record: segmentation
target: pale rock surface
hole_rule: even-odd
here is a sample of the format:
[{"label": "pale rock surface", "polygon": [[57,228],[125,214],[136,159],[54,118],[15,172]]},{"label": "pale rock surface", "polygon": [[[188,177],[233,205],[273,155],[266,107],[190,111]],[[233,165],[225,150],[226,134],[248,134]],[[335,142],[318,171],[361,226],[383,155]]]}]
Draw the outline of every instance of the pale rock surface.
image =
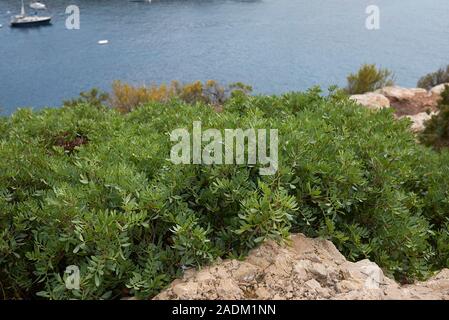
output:
[{"label": "pale rock surface", "polygon": [[395,110],[395,114],[399,117],[409,115],[414,115],[419,113],[436,111],[437,102],[439,98],[435,95],[430,94],[427,90],[420,88],[405,88],[394,86],[386,87],[375,91],[375,93],[382,94],[389,100],[391,107]]},{"label": "pale rock surface", "polygon": [[449,86],[449,83],[445,83],[436,86],[431,89],[429,93],[430,93],[430,95],[435,96],[439,99],[442,93],[445,89],[446,86]]},{"label": "pale rock surface", "polygon": [[405,116],[412,121],[411,130],[415,132],[419,132],[425,129],[425,121],[429,120],[432,116],[436,114],[435,112],[427,113],[428,112],[424,112],[413,115],[411,115]]},{"label": "pale rock surface", "polygon": [[168,288],[155,297],[156,299],[289,299],[394,299],[449,299],[449,270],[445,269],[427,281],[402,286],[385,276],[381,269],[374,263],[368,260],[362,260],[355,263],[347,261],[331,242],[321,239],[310,239],[301,234],[292,235],[290,244],[281,246],[272,241],[268,241],[250,252],[249,256],[244,261],[230,260],[225,260],[204,268],[200,271],[190,270],[184,274],[184,278],[175,280]]},{"label": "pale rock surface", "polygon": [[413,89],[399,87],[397,86],[389,86],[375,91],[375,93],[381,94],[388,98],[392,99],[391,98],[399,100],[411,99],[420,94],[425,95],[427,95],[427,91],[425,89],[417,88],[411,88]]},{"label": "pale rock surface", "polygon": [[383,95],[382,94],[369,92],[364,94],[354,95],[350,96],[350,99],[355,101],[361,105],[366,107],[372,109],[376,110],[390,107],[390,103],[388,99]]},{"label": "pale rock surface", "polygon": [[421,88],[405,88],[394,86],[387,87],[371,92],[360,95],[354,95],[349,98],[357,102],[361,105],[375,110],[390,107],[395,110],[395,118],[401,118],[406,117],[412,121],[411,130],[415,132],[423,131],[425,122],[438,112],[437,104],[446,85],[449,85],[449,83],[436,86],[429,91]]}]

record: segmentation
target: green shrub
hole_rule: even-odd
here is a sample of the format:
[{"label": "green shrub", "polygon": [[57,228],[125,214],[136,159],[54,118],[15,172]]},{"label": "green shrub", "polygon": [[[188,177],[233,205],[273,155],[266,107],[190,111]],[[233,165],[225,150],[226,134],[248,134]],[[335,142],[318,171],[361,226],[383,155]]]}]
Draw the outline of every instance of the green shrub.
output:
[{"label": "green shrub", "polygon": [[449,65],[445,68],[447,69],[441,68],[437,71],[426,75],[421,78],[420,79],[417,84],[418,87],[423,88],[429,90],[435,86],[445,83],[449,83]]},{"label": "green shrub", "polygon": [[100,108],[104,107],[106,105],[109,98],[109,94],[100,90],[96,88],[94,88],[89,91],[85,92],[81,92],[79,97],[69,100],[63,101],[63,105],[68,107],[72,106],[76,106],[79,104],[88,104],[95,107]]},{"label": "green shrub", "polygon": [[240,82],[234,83],[224,86],[213,80],[208,80],[204,84],[200,81],[183,84],[177,81],[172,81],[169,86],[165,84],[146,86],[134,86],[117,80],[113,82],[112,87],[111,94],[101,91],[96,88],[80,93],[79,97],[63,101],[63,105],[67,107],[72,107],[81,104],[86,104],[98,108],[110,107],[122,113],[127,113],[142,105],[155,102],[169,104],[172,100],[177,99],[185,102],[189,104],[201,103],[213,106],[219,111],[230,97],[249,95],[252,91],[252,87]]},{"label": "green shrub", "polygon": [[252,87],[241,83],[234,83],[227,86],[223,86],[213,80],[207,80],[204,84],[200,81],[196,81],[192,83],[182,84],[177,81],[172,81],[170,85],[162,84],[158,86],[154,85],[148,87],[144,86],[133,86],[129,84],[118,81],[114,81],[112,88],[112,92],[109,101],[111,107],[123,113],[129,112],[142,105],[153,102],[165,103],[169,103],[175,98],[190,104],[200,103],[212,105],[216,107],[221,108],[226,101],[232,96],[238,94],[243,95],[247,95],[252,91]]},{"label": "green shrub", "polygon": [[394,79],[393,75],[391,71],[387,69],[378,68],[373,64],[364,64],[355,74],[351,74],[347,77],[347,81],[346,92],[349,94],[362,94],[367,92],[371,92],[384,87],[394,85]]},{"label": "green shrub", "polygon": [[[280,96],[250,96],[235,94],[226,103],[222,113],[217,113],[210,106],[199,103],[191,105],[176,99],[168,104],[150,103],[124,115],[112,109],[96,109],[86,104],[34,112],[25,108],[0,121],[0,278],[2,298],[107,299],[130,295],[151,298],[188,267],[206,264],[219,257],[239,257],[267,238],[278,240],[286,239],[289,232],[303,232],[309,236],[321,236],[331,240],[351,260],[369,258],[380,264],[387,274],[405,282],[426,276],[430,271],[448,266],[449,156],[447,152],[439,153],[416,143],[406,121],[395,121],[390,110],[375,112],[359,107],[335,90],[325,97],[317,87],[305,93],[291,93]],[[203,128],[271,128],[279,130],[279,170],[274,176],[260,176],[257,166],[235,165],[175,165],[168,161],[171,145],[168,134],[173,128],[192,128],[192,121],[201,120]],[[79,266],[81,275],[81,290],[67,290],[64,285],[64,271],[69,264]]]},{"label": "green shrub", "polygon": [[437,149],[445,148],[449,147],[449,84],[443,91],[441,100],[438,103],[438,114],[431,117],[432,118],[425,123],[425,128],[419,137],[421,142],[426,145],[433,147]]}]

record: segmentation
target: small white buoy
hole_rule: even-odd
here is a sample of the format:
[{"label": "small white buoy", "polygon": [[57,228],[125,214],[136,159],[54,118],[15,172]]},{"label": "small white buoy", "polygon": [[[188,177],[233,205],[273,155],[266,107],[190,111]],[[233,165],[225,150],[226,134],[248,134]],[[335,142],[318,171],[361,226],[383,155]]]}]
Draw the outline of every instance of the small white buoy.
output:
[{"label": "small white buoy", "polygon": [[99,39],[98,44],[103,45],[107,44],[110,42],[107,40],[100,40]]},{"label": "small white buoy", "polygon": [[0,24],[0,28],[4,27],[2,26],[4,25]]}]

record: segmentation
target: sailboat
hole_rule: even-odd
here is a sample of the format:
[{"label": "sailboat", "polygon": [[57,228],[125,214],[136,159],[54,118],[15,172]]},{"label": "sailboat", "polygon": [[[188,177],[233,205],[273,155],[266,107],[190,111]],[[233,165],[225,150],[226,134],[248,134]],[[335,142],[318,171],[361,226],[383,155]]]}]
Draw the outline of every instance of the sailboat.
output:
[{"label": "sailboat", "polygon": [[11,27],[29,27],[41,25],[50,24],[51,18],[51,16],[30,16],[26,15],[25,10],[24,4],[23,0],[21,0],[21,11],[20,15],[17,15],[11,18]]}]

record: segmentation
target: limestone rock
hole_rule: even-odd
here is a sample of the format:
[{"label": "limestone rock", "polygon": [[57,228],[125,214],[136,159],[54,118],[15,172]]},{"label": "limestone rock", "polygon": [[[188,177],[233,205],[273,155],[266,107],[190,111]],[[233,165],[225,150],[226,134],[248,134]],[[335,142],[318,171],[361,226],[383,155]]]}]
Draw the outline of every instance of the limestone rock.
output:
[{"label": "limestone rock", "polygon": [[372,109],[376,110],[390,107],[390,103],[388,99],[383,95],[378,93],[374,93],[370,92],[370,93],[361,94],[357,95],[351,95],[350,99],[355,101],[361,105],[366,107]]},{"label": "limestone rock", "polygon": [[436,96],[433,96],[428,92],[424,89],[420,88],[405,88],[394,86],[392,87],[386,87],[375,91],[375,93],[381,94],[385,96],[389,101],[391,106],[395,111],[396,115],[400,117],[408,115],[414,115],[419,113],[426,112],[436,111],[437,100]]},{"label": "limestone rock", "polygon": [[195,282],[184,282],[186,283],[182,283],[176,284],[173,288],[173,293],[181,299],[186,299],[190,296],[196,296],[198,289],[198,284]]},{"label": "limestone rock", "polygon": [[411,130],[415,132],[419,132],[425,129],[425,121],[429,120],[432,116],[436,114],[435,112],[428,113],[426,112],[422,112],[414,115],[411,115],[405,116],[412,121]]},{"label": "limestone rock", "polygon": [[389,86],[375,91],[376,93],[381,94],[390,99],[402,100],[411,99],[415,97],[417,95],[427,95],[427,91],[425,89],[417,88],[410,89],[408,88],[404,88],[396,86]]},{"label": "limestone rock", "polygon": [[430,95],[434,96],[439,99],[442,93],[445,89],[446,86],[449,86],[449,83],[443,83],[445,84],[441,84],[434,87],[430,90]]},{"label": "limestone rock", "polygon": [[331,242],[321,239],[310,239],[301,234],[292,235],[289,245],[282,246],[272,241],[268,241],[250,252],[248,257],[244,261],[230,260],[225,260],[197,271],[189,270],[185,273],[183,278],[175,280],[169,287],[154,298],[155,299],[310,299],[361,299],[365,300],[382,299],[449,299],[449,269],[445,269],[427,281],[402,286],[385,276],[381,269],[374,263],[366,259],[354,263],[346,260],[338,251]]},{"label": "limestone rock", "polygon": [[303,284],[305,287],[309,289],[314,291],[318,291],[322,289],[322,288],[319,282],[318,282],[314,279],[312,279]]},{"label": "limestone rock", "polygon": [[271,296],[268,290],[264,287],[259,287],[255,292],[256,295],[258,299],[266,300],[271,298]]}]

